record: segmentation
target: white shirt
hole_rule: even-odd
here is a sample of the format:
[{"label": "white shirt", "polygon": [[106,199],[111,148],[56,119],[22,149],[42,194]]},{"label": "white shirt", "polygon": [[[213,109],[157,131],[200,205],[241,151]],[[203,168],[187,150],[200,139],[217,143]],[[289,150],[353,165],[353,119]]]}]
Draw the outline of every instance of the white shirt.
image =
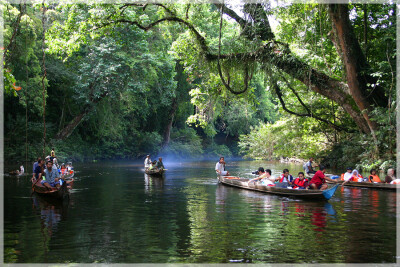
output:
[{"label": "white shirt", "polygon": [[346,172],[344,175],[344,181],[347,181],[352,178],[352,173],[350,173]]},{"label": "white shirt", "polygon": [[146,158],[144,162],[145,167],[148,168],[151,164],[151,159],[150,158]]},{"label": "white shirt", "polygon": [[218,161],[215,167],[215,170],[221,172],[225,170],[225,164],[222,164],[219,162]]}]

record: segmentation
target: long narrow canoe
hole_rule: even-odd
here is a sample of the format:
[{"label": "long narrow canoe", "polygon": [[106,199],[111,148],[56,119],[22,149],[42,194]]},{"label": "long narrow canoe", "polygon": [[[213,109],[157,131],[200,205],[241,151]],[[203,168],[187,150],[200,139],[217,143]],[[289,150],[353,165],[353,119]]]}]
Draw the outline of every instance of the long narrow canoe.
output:
[{"label": "long narrow canoe", "polygon": [[67,184],[65,181],[60,188],[53,187],[52,190],[48,190],[45,186],[41,184],[41,180],[33,182],[32,183],[32,187],[33,191],[42,196],[61,200],[69,196],[69,189]]},{"label": "long narrow canoe", "polygon": [[251,182],[252,183],[248,183],[250,179],[242,178],[231,176],[218,176],[218,180],[223,184],[245,189],[250,190],[268,193],[283,196],[294,197],[299,198],[317,200],[329,200],[334,194],[336,190],[339,185],[336,185],[329,189],[323,191],[317,190],[291,189],[287,188],[283,188],[275,186],[268,186]]},{"label": "long narrow canoe", "polygon": [[159,169],[153,170],[155,169],[148,170],[150,169],[145,169],[145,173],[149,175],[157,176],[161,176],[165,173],[165,169]]},{"label": "long narrow canoe", "polygon": [[[364,188],[378,189],[391,190],[395,190],[398,188],[400,188],[400,185],[393,184],[379,183],[360,182],[354,182],[352,181],[347,183],[343,186],[355,187]],[[335,183],[341,184],[345,181],[339,180]]]}]

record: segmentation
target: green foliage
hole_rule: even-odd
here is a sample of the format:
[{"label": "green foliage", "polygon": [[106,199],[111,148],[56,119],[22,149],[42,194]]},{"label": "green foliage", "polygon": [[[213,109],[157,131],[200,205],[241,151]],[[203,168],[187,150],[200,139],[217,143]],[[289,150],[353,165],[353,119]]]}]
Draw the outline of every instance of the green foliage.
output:
[{"label": "green foliage", "polygon": [[[223,17],[221,48],[221,55],[237,55],[220,59],[223,76],[234,90],[244,89],[245,68],[252,77],[246,93],[235,95],[225,88],[218,73],[217,64],[206,59],[202,44],[184,23],[164,22],[145,32],[133,23],[112,23],[118,20],[135,21],[145,26],[161,18],[174,15],[192,25],[203,37],[208,50],[214,55],[218,54],[220,13],[213,4],[191,5],[170,4],[141,6],[91,3],[49,5],[45,15],[46,45],[46,110],[47,140],[56,146],[60,157],[73,160],[112,158],[133,158],[148,154],[166,153],[181,157],[195,157],[203,152],[213,156],[236,154],[236,144],[240,136],[239,148],[244,157],[273,159],[281,156],[314,157],[325,157],[328,164],[340,167],[351,165],[365,168],[378,167],[386,168],[395,161],[396,149],[395,31],[396,27],[395,5],[372,5],[350,4],[351,20],[356,34],[379,85],[383,87],[390,100],[390,108],[375,108],[371,115],[380,128],[376,132],[378,144],[371,137],[358,134],[355,123],[340,105],[312,91],[309,87],[274,67],[265,59],[250,61],[239,55],[272,45],[287,49],[283,43],[287,43],[295,58],[317,70],[339,80],[346,81],[342,64],[331,37],[332,28],[326,6],[317,4],[281,4],[274,8],[266,6],[269,15],[273,15],[280,26],[273,28],[277,43],[262,41],[258,35],[263,29],[260,23],[242,30],[236,21]],[[42,11],[39,5],[28,5],[19,25],[15,23],[23,6],[7,5],[4,14],[4,43],[7,48],[15,31],[17,33],[6,55],[4,74],[5,98],[5,154],[7,159],[21,158],[26,153],[25,140],[28,140],[28,158],[32,159],[41,154],[43,130],[42,67]],[[75,118],[86,111],[86,115],[67,140],[57,141],[51,139]],[[313,118],[287,115],[271,85],[270,77],[274,77],[282,91],[282,97],[288,110],[302,114],[309,112],[300,101],[307,106]],[[170,144],[160,152],[171,117],[173,121]],[[345,128],[341,132],[314,118],[316,117]],[[187,124],[202,128],[191,129]],[[363,20],[366,11],[368,22]],[[214,141],[223,136],[224,141]],[[365,24],[368,35],[364,36]]]},{"label": "green foliage", "polygon": [[296,118],[290,117],[287,119],[283,119],[273,124],[261,124],[255,128],[247,135],[240,136],[240,143],[239,141],[240,152],[245,158],[266,159],[270,160],[279,158],[280,157],[296,157],[307,158],[317,153],[326,147],[325,143],[326,139],[323,135],[317,132],[313,133],[309,128],[313,126],[308,120],[301,122]]},{"label": "green foliage", "polygon": [[171,133],[171,140],[168,146],[159,153],[162,155],[166,155],[178,157],[178,158],[197,157],[203,153],[202,144],[202,139],[196,133],[194,129],[190,128],[183,128],[185,129],[176,130],[174,129]]},{"label": "green foliage", "polygon": [[218,158],[222,156],[226,157],[230,157],[233,155],[230,149],[225,145],[218,145],[213,142],[208,146],[206,147],[204,153],[207,157],[212,158]]}]

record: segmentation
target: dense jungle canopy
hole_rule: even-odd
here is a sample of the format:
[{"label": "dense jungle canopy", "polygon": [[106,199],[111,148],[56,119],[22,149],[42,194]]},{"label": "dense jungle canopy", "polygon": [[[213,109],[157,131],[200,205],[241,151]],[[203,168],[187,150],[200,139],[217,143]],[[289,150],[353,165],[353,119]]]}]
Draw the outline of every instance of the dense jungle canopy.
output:
[{"label": "dense jungle canopy", "polygon": [[376,167],[386,168],[395,164],[396,146],[395,110],[396,106],[396,6],[392,4],[280,4],[232,4],[228,1],[224,4],[36,4],[8,4],[3,7],[4,28],[5,138],[5,160],[31,160],[55,147],[60,157],[76,160],[116,158],[140,158],[147,153],[180,157],[231,156],[239,155],[251,158],[275,159],[281,157],[317,157],[334,167],[342,167],[352,164],[365,168]]}]

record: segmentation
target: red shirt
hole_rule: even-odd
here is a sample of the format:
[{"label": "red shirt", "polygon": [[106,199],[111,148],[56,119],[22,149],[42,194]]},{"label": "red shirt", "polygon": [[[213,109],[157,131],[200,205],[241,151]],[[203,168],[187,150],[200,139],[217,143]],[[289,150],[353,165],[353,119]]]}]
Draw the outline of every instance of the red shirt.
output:
[{"label": "red shirt", "polygon": [[314,175],[311,180],[310,183],[311,184],[313,183],[317,185],[315,186],[319,186],[325,183],[325,181],[324,177],[325,177],[324,173],[322,171],[318,170]]}]

